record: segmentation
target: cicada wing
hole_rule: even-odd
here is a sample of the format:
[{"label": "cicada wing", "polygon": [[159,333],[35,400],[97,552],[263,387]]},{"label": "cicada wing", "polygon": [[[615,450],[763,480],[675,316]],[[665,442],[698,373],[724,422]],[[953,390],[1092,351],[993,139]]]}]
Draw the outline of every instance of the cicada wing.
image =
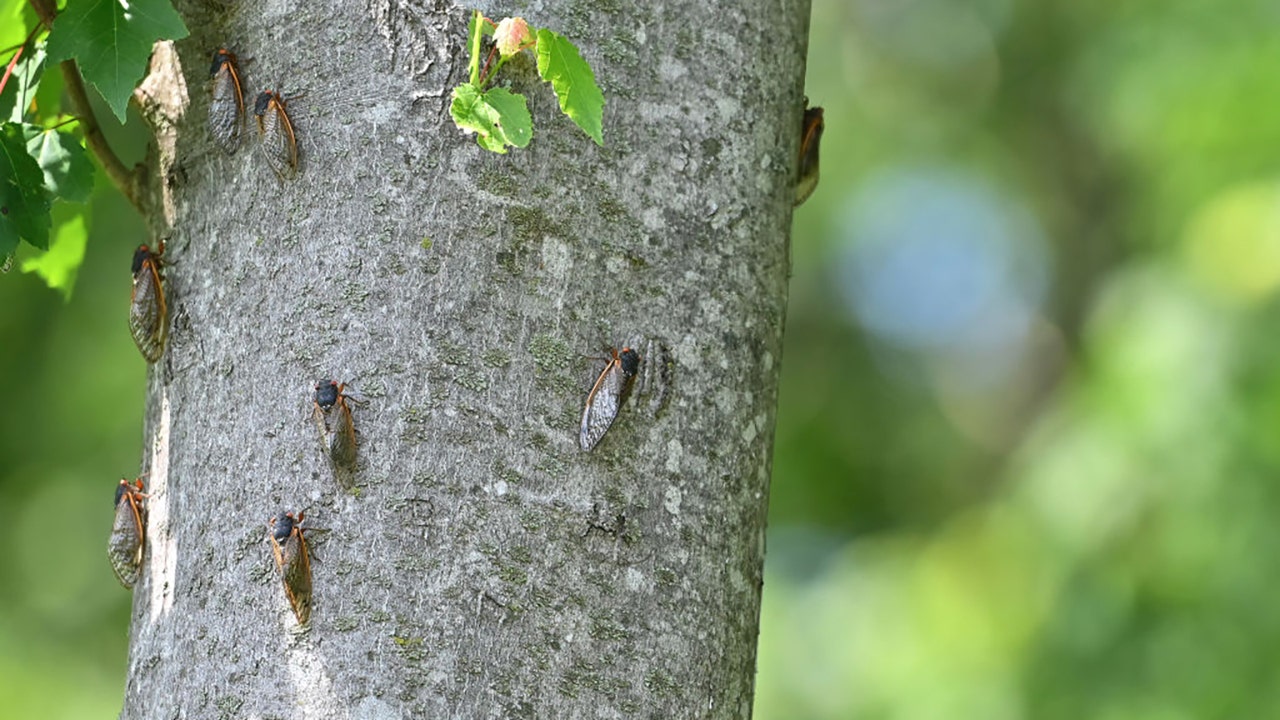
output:
[{"label": "cicada wing", "polygon": [[108,542],[108,556],[114,572],[122,585],[130,590],[138,579],[145,547],[145,529],[139,500],[131,493],[126,493],[117,504],[115,516]]},{"label": "cicada wing", "polygon": [[798,206],[806,201],[816,188],[820,177],[820,143],[824,127],[823,108],[819,107],[806,108],[803,119],[798,176],[793,205]]},{"label": "cicada wing", "polygon": [[163,284],[154,258],[148,258],[134,275],[129,314],[129,327],[135,343],[146,360],[151,363],[157,362],[163,353],[168,330],[167,307],[163,292]]},{"label": "cicada wing", "polygon": [[274,100],[259,119],[262,151],[269,165],[281,179],[290,179],[296,174],[298,163],[298,151],[292,123],[281,103]]},{"label": "cicada wing", "polygon": [[333,412],[334,416],[333,421],[334,425],[330,441],[330,458],[337,466],[351,470],[355,468],[357,457],[357,442],[352,414],[350,409],[345,401],[340,401]]},{"label": "cicada wing", "polygon": [[333,427],[329,437],[329,455],[339,484],[349,491],[354,488],[354,478],[357,462],[357,439],[352,414],[349,406],[344,399],[340,399],[332,412]]},{"label": "cicada wing", "polygon": [[330,431],[328,426],[329,418],[328,414],[317,404],[313,403],[312,417],[316,426],[320,441],[320,445],[322,452],[328,453],[330,445]]},{"label": "cicada wing", "polygon": [[333,461],[334,469],[338,471],[339,475],[350,475],[356,472],[356,424],[351,415],[351,406],[348,406],[346,400],[339,400],[333,411],[333,431],[329,437],[329,460]]},{"label": "cicada wing", "polygon": [[296,618],[300,624],[304,625],[308,622],[311,609],[312,589],[311,572],[305,539],[300,528],[295,527],[283,543],[279,543],[272,538],[273,549],[285,592]]},{"label": "cicada wing", "polygon": [[237,70],[230,60],[225,60],[213,78],[212,94],[209,107],[208,121],[210,133],[221,148],[229,154],[234,154],[240,145],[244,119],[244,101]]},{"label": "cicada wing", "polygon": [[597,380],[587,400],[581,420],[579,438],[581,450],[588,451],[594,448],[612,424],[618,413],[622,398],[622,390],[625,386],[626,377],[616,359],[608,364]]}]

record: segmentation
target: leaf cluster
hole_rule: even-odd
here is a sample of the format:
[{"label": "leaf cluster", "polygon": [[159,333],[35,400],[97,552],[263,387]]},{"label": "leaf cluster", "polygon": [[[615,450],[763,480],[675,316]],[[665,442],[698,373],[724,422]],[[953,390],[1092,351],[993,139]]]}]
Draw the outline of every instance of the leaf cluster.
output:
[{"label": "leaf cluster", "polygon": [[525,148],[532,138],[532,121],[524,96],[501,87],[488,87],[498,71],[513,54],[499,53],[500,42],[495,42],[482,69],[480,60],[485,37],[493,37],[500,29],[504,31],[514,21],[522,32],[527,30],[532,40],[524,41],[522,35],[512,44],[517,52],[527,50],[536,53],[538,77],[551,84],[562,111],[599,145],[603,145],[602,124],[604,97],[596,83],[594,72],[571,41],[548,29],[529,30],[521,18],[509,18],[497,24],[475,11],[469,24],[468,45],[470,56],[470,80],[454,88],[451,114],[457,126],[467,132],[474,132],[481,148],[504,154],[509,146]]},{"label": "leaf cluster", "polygon": [[[42,253],[24,260],[22,270],[40,274],[50,286],[69,295],[87,241],[87,202],[93,189],[94,171],[85,148],[81,119],[63,109],[62,76],[47,71],[55,63],[63,62],[63,72],[75,72],[96,87],[116,117],[123,122],[130,97],[144,75],[155,40],[184,38],[188,31],[168,0],[132,0],[128,3],[69,0],[50,30],[21,4],[17,11],[0,11],[5,21],[0,42],[19,40],[5,60],[5,71],[0,84],[0,258],[9,258],[23,241]],[[69,213],[58,213],[62,223],[53,227],[54,203],[60,201],[79,206]]]}]

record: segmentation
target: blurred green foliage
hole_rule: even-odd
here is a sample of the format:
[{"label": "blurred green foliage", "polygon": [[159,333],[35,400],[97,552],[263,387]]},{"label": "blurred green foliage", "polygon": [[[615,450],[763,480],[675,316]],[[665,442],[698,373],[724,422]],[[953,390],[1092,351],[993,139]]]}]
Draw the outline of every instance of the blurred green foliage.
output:
[{"label": "blurred green foliage", "polygon": [[[6,411],[0,414],[0,543],[11,550],[0,559],[0,695],[0,717],[80,720],[117,716],[123,700],[131,594],[120,587],[106,562],[104,543],[110,522],[115,481],[140,473],[146,367],[130,337],[126,322],[133,248],[148,237],[140,218],[99,172],[87,207],[55,203],[51,251],[43,254],[23,245],[9,274],[0,276],[0,371],[6,379]],[[129,126],[115,125],[105,105],[96,109],[109,140],[129,165],[141,159],[145,148],[144,125],[133,111]],[[78,276],[67,277],[55,253],[84,253]],[[43,277],[62,292],[52,292]],[[82,231],[89,218],[87,242]]]},{"label": "blurred green foliage", "polygon": [[[807,94],[826,110],[821,186],[795,216],[793,281],[776,446],[756,706],[756,718],[1117,718],[1280,717],[1275,666],[1280,626],[1265,606],[1280,577],[1268,550],[1280,535],[1272,516],[1280,447],[1280,343],[1270,331],[1280,303],[1280,9],[1262,0],[1142,3],[988,0],[814,0]],[[833,271],[876,241],[874,184],[888,172],[938,167],[998,190],[1009,204],[1029,209],[1038,229],[1025,242],[1044,243],[1049,290],[1029,311],[1020,342],[1000,347],[995,378],[971,371],[951,348],[906,348],[865,322],[864,288],[847,288],[851,275]],[[954,256],[917,253],[907,270],[886,262],[860,282],[910,281]],[[951,239],[956,231],[928,216],[939,203],[923,191],[917,198],[919,234]],[[929,306],[931,292],[953,304],[944,282],[897,296]],[[1003,314],[987,307],[979,317],[997,323]]]},{"label": "blurred green foliage", "polygon": [[[1265,605],[1280,576],[1267,551],[1280,532],[1270,518],[1280,446],[1280,338],[1269,332],[1280,302],[1280,21],[1271,1],[1128,3],[992,0],[815,0],[807,92],[826,112],[821,186],[795,216],[793,280],[777,434],[756,708],[756,718],[1119,718],[1280,717],[1272,660],[1280,632]],[[118,195],[98,182],[84,263],[71,304],[20,267],[0,280],[7,412],[0,414],[0,534],[8,552],[0,568],[0,710],[5,717],[111,718],[121,705],[131,596],[117,585],[103,553],[115,480],[138,472],[145,368],[124,327],[128,259],[146,231]],[[958,332],[946,310],[982,288],[997,254],[973,254],[962,229],[1005,226],[954,222],[985,202],[1030,218],[1007,235],[1035,245],[1048,281],[1042,293],[1005,296],[974,309]],[[887,226],[866,221],[884,206],[886,186],[920,191],[918,215]],[[927,321],[953,332],[946,342],[910,344],[883,330]],[[902,317],[874,317],[860,279],[903,303]],[[899,232],[914,252],[895,265],[892,248],[864,253]],[[141,153],[138,137],[115,137],[129,164]],[[1010,315],[1016,332],[982,334]],[[949,287],[953,274],[977,278],[971,286]]]}]

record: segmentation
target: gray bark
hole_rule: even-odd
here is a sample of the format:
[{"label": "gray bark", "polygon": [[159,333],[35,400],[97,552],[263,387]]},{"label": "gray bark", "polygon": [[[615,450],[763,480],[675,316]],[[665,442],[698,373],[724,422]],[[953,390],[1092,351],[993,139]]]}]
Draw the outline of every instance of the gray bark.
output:
[{"label": "gray bark", "polygon": [[[482,151],[447,120],[448,92],[465,74],[466,11],[390,0],[220,7],[194,1],[178,5],[193,32],[166,59],[161,52],[143,98],[190,97],[147,113],[161,128],[158,177],[168,178],[156,226],[172,224],[166,273],[173,325],[168,356],[152,369],[148,390],[149,545],[134,600],[125,718],[749,717],[751,710],[770,463],[788,270],[788,235],[801,103],[808,2],[683,3],[624,0],[482,7],[491,18],[518,13],[577,42],[606,92],[605,147],[597,147],[561,115],[530,63],[510,63],[502,75],[529,98],[536,132],[531,146],[502,157]],[[306,96],[291,103],[303,157],[298,179],[281,184],[251,141],[232,157],[219,152],[205,129],[209,54],[223,44],[243,57],[247,104],[265,88]],[[636,395],[594,452],[578,451],[577,420],[606,348],[643,340],[670,347],[671,391],[657,412],[654,394]],[[310,417],[312,386],[330,376],[353,384],[361,454],[355,495],[336,484]],[[309,628],[298,629],[273,564],[266,521],[281,509],[307,512],[315,602]],[[185,87],[163,66],[177,57]]]}]

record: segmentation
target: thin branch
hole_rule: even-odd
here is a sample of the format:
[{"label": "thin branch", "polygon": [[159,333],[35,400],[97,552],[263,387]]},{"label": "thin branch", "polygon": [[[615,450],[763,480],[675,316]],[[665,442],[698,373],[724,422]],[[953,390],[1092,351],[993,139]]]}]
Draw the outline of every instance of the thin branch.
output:
[{"label": "thin branch", "polygon": [[[60,63],[65,87],[71,102],[73,114],[79,117],[88,147],[97,158],[111,181],[139,213],[145,213],[139,193],[138,182],[141,168],[131,170],[125,166],[108,143],[93,112],[82,76],[74,59],[69,59]],[[44,25],[51,30],[57,12],[50,0],[28,0],[30,4]]]},{"label": "thin branch", "polygon": [[137,180],[141,173],[126,167],[114,152],[108,143],[91,108],[84,83],[75,60],[71,59],[61,63],[65,86],[72,103],[74,113],[80,118],[87,145],[98,158],[108,176],[139,213],[145,213],[139,197]]},{"label": "thin branch", "polygon": [[496,43],[492,48],[481,71],[479,80],[477,84],[477,88],[483,88],[489,76],[488,71],[494,56],[498,50]]},{"label": "thin branch", "polygon": [[21,55],[24,46],[19,46],[13,57],[6,68],[3,79],[0,79],[0,93],[2,93]]}]

